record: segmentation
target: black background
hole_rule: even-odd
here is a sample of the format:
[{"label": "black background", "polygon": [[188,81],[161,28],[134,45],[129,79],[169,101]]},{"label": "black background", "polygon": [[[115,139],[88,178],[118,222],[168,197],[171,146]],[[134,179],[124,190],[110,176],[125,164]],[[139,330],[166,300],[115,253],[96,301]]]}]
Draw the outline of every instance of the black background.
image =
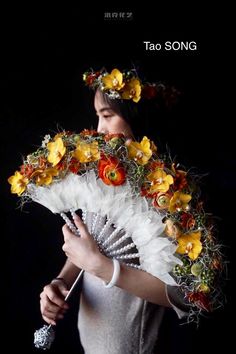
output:
[{"label": "black background", "polygon": [[[156,139],[163,144],[167,143],[173,155],[187,167],[194,167],[205,176],[202,185],[207,210],[212,212],[218,219],[218,232],[228,261],[230,258],[234,235],[230,205],[235,189],[233,174],[235,169],[231,144],[233,133],[226,111],[225,93],[227,88],[224,82],[227,69],[221,59],[226,54],[223,40],[220,49],[217,43],[222,34],[213,21],[205,30],[202,17],[193,18],[194,11],[182,17],[168,11],[157,11],[152,8],[110,7],[97,9],[88,6],[83,9],[22,9],[9,9],[2,11],[1,32],[1,114],[0,118],[1,138],[1,223],[3,246],[1,255],[4,262],[3,278],[6,282],[4,289],[3,310],[7,330],[13,340],[6,343],[9,349],[23,348],[25,352],[36,352],[32,344],[33,331],[42,325],[39,309],[39,294],[44,284],[53,278],[65,260],[62,250],[61,219],[35,203],[25,205],[23,211],[17,208],[17,198],[11,194],[7,179],[21,165],[21,158],[39,146],[45,134],[55,132],[60,128],[79,131],[96,125],[96,119],[87,97],[87,92],[82,83],[82,73],[90,67],[98,69],[105,65],[109,70],[115,67],[128,68],[134,64],[149,81],[163,80],[175,85],[183,94],[181,105],[169,114],[156,118],[152,125],[152,131],[156,131]],[[198,329],[193,326],[179,326],[174,314],[169,312],[161,334],[162,353],[190,353],[216,351],[220,344],[230,343],[228,318],[231,312],[231,294],[228,280],[225,291],[229,303],[207,319],[203,318]],[[56,342],[50,352],[56,352],[80,353],[79,339],[76,330],[76,296],[74,296],[72,309],[64,321],[58,325]],[[196,41],[198,47],[196,51],[146,51],[143,41],[163,42],[168,41]],[[118,12],[132,12],[132,20],[104,20],[104,12]],[[216,115],[222,117],[217,121]]]}]

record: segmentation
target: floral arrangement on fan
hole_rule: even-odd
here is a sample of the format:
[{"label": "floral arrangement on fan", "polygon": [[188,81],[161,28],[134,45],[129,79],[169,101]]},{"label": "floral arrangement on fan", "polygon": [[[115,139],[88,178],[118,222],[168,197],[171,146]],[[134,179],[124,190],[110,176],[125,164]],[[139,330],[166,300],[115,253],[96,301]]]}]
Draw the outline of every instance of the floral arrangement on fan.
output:
[{"label": "floral arrangement on fan", "polygon": [[175,264],[170,274],[183,291],[191,309],[192,314],[196,315],[205,311],[211,311],[221,306],[221,301],[219,281],[223,268],[223,263],[221,253],[221,247],[216,241],[213,235],[214,228],[210,215],[204,211],[198,188],[191,173],[182,169],[167,156],[161,156],[157,151],[156,145],[145,136],[141,142],[128,140],[121,134],[100,134],[93,130],[84,130],[79,133],[63,131],[53,137],[46,135],[40,147],[34,152],[28,155],[18,171],[7,180],[11,185],[11,192],[20,196],[23,203],[31,197],[29,190],[29,186],[49,188],[63,180],[69,175],[86,175],[89,171],[93,171],[97,179],[107,186],[118,188],[129,183],[132,194],[144,198],[148,204],[148,208],[161,215],[164,226],[164,232],[162,236],[169,239],[175,246],[175,256],[179,259],[179,264]]}]

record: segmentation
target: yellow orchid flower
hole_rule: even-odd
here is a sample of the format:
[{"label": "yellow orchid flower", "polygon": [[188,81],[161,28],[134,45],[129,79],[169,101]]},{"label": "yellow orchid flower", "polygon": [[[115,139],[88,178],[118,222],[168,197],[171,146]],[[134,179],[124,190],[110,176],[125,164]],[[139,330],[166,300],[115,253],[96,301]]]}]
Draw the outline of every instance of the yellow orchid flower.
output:
[{"label": "yellow orchid flower", "polygon": [[14,175],[8,178],[9,185],[10,183],[11,185],[11,192],[12,194],[16,194],[19,196],[25,191],[26,187],[29,182],[28,178],[27,178],[24,176],[18,171],[16,171]]},{"label": "yellow orchid flower", "polygon": [[199,292],[208,293],[210,292],[210,290],[209,286],[203,283],[201,283],[198,287],[197,289]]},{"label": "yellow orchid flower", "polygon": [[182,254],[187,254],[190,259],[193,260],[197,259],[202,249],[202,244],[200,240],[201,236],[201,232],[199,230],[198,232],[194,232],[186,234],[184,234],[177,239],[179,245],[176,251],[177,253]]},{"label": "yellow orchid flower", "polygon": [[100,156],[99,150],[98,147],[98,143],[99,142],[95,141],[91,143],[79,142],[79,143],[76,148],[76,149],[73,154],[73,155],[79,162],[84,163],[95,161],[99,160]]},{"label": "yellow orchid flower", "polygon": [[183,210],[187,210],[189,201],[192,199],[191,195],[182,193],[180,191],[176,191],[178,192],[175,192],[170,201],[169,211],[172,213],[178,211]]},{"label": "yellow orchid flower", "polygon": [[140,100],[141,96],[141,87],[139,79],[133,78],[128,82],[127,82],[122,93],[122,98],[125,99],[131,99],[135,102],[137,103]]},{"label": "yellow orchid flower", "polygon": [[49,150],[49,154],[47,158],[47,160],[51,163],[53,167],[57,165],[61,160],[63,156],[64,156],[66,152],[66,148],[61,137],[58,138],[54,141],[56,142],[51,142],[47,144],[47,149]]},{"label": "yellow orchid flower", "polygon": [[167,175],[163,169],[159,168],[156,169],[156,170],[147,175],[147,178],[150,182],[151,180],[151,188],[150,186],[149,192],[152,194],[157,192],[161,192],[164,193],[168,191],[171,184],[173,184],[174,181],[172,176],[171,175]]},{"label": "yellow orchid flower", "polygon": [[110,89],[118,91],[122,89],[124,87],[125,83],[123,83],[123,74],[117,69],[113,69],[111,73],[107,75],[102,78],[102,81],[104,85],[104,90],[108,90]]},{"label": "yellow orchid flower", "polygon": [[128,150],[129,158],[134,159],[138,164],[143,165],[147,164],[152,155],[152,151],[150,147],[151,144],[149,139],[148,139],[145,135],[140,143],[136,142],[129,142],[127,146]]},{"label": "yellow orchid flower", "polygon": [[57,176],[59,173],[59,171],[57,169],[53,168],[49,168],[44,170],[43,169],[39,169],[33,172],[33,173],[31,176],[31,178],[34,178],[35,176],[36,185],[38,186],[45,185],[49,185],[51,184],[53,180],[53,176]]}]

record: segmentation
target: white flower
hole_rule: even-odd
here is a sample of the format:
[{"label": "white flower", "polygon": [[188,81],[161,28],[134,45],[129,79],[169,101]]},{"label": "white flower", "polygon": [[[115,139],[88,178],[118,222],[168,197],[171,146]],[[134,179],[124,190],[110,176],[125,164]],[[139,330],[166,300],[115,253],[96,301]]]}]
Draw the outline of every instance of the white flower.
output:
[{"label": "white flower", "polygon": [[48,134],[46,135],[45,135],[43,140],[42,143],[42,147],[45,148],[50,140],[51,140],[51,136]]}]

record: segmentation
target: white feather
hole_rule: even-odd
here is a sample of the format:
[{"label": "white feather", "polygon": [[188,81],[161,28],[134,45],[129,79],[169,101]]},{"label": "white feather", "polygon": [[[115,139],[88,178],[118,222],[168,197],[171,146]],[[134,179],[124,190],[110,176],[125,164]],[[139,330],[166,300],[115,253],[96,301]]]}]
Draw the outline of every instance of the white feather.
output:
[{"label": "white feather", "polygon": [[162,221],[163,216],[155,209],[149,206],[146,198],[139,196],[133,194],[130,186],[127,182],[120,186],[108,186],[104,184],[102,180],[97,178],[94,171],[90,171],[81,176],[71,173],[62,180],[46,187],[38,186],[30,183],[27,187],[27,194],[31,199],[48,208],[54,213],[68,212],[71,208],[75,210],[80,209],[99,214],[111,220],[114,225],[120,229],[124,229],[131,237],[137,248],[140,256],[139,260],[142,269],[150,273],[169,285],[177,285],[169,273],[176,264],[183,264],[174,254],[176,250],[177,246],[162,234],[165,226]]}]

